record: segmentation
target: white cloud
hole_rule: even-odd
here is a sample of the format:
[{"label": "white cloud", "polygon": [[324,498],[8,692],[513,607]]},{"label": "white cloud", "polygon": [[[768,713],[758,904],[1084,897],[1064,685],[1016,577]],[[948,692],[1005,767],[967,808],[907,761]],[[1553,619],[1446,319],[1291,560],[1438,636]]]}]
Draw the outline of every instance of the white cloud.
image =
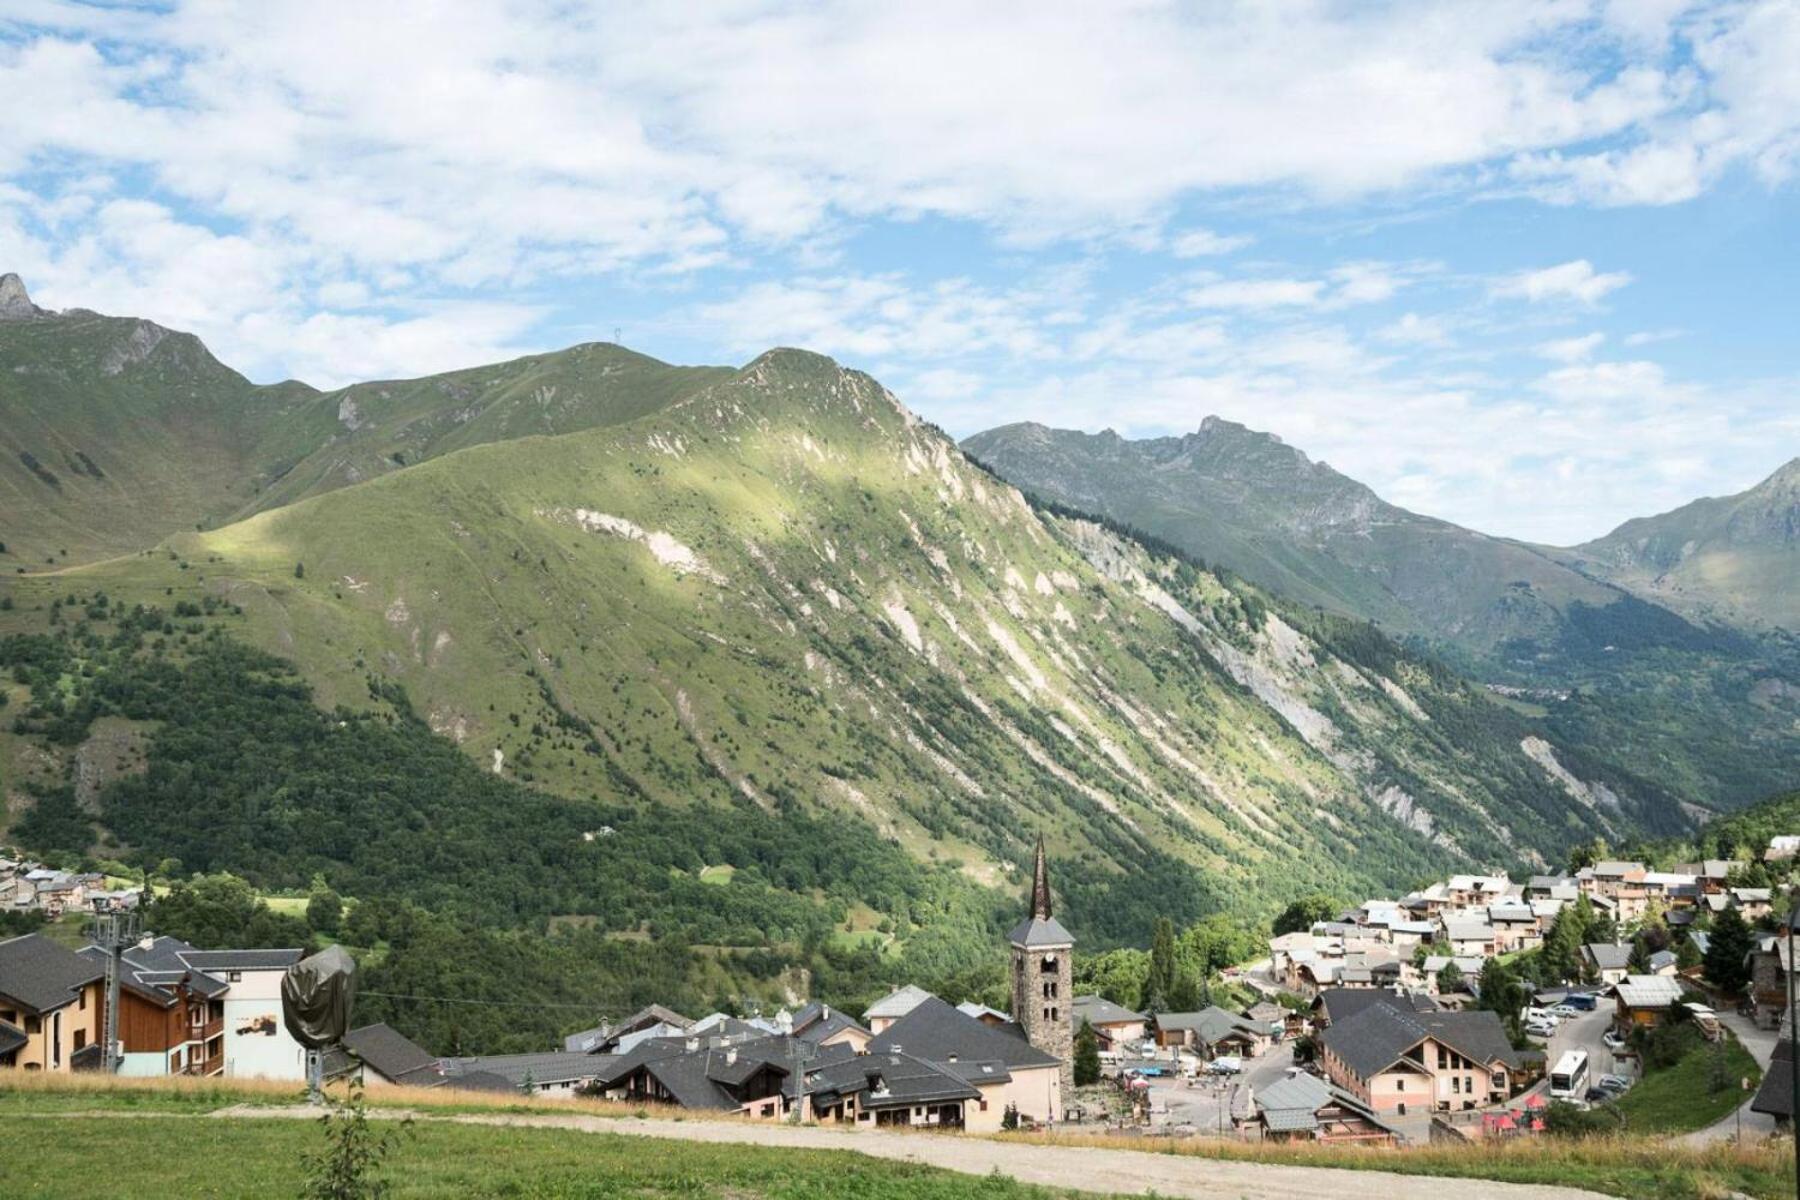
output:
[{"label": "white cloud", "polygon": [[1281,279],[1224,280],[1204,284],[1186,293],[1187,304],[1199,309],[1232,309],[1257,310],[1287,307],[1307,307],[1319,303],[1326,284],[1321,280]]},{"label": "white cloud", "polygon": [[1169,243],[1170,254],[1180,259],[1227,254],[1252,244],[1255,239],[1249,235],[1223,235],[1208,229],[1194,229],[1175,235]]},{"label": "white cloud", "polygon": [[1444,346],[1450,343],[1449,321],[1441,315],[1424,315],[1409,311],[1396,320],[1378,330],[1377,335],[1380,339],[1391,343],[1430,346]]},{"label": "white cloud", "polygon": [[1551,360],[1571,364],[1588,360],[1605,340],[1605,333],[1594,332],[1590,334],[1542,342],[1535,348],[1538,355]]},{"label": "white cloud", "polygon": [[1560,300],[1573,301],[1586,305],[1594,305],[1609,293],[1629,284],[1633,276],[1626,272],[1598,273],[1589,261],[1581,259],[1542,269],[1520,272],[1495,281],[1490,290],[1494,297],[1522,299],[1532,302]]}]

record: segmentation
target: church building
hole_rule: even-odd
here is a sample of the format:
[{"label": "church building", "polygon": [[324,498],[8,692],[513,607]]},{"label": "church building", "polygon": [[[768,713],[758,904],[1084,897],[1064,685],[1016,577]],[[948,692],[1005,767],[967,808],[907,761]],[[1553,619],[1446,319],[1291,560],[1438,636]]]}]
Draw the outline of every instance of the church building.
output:
[{"label": "church building", "polygon": [[1061,1064],[1061,1090],[1064,1096],[1073,1095],[1073,937],[1054,917],[1043,843],[1040,835],[1035,855],[1031,913],[1010,933],[1012,1015],[1031,1046],[1057,1059]]}]

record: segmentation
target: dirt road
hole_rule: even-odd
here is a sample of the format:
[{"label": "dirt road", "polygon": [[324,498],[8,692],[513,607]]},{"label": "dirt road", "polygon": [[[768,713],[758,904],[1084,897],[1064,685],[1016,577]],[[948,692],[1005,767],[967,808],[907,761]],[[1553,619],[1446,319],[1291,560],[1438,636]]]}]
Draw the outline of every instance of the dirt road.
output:
[{"label": "dirt road", "polygon": [[[1019,1181],[1045,1186],[1120,1194],[1142,1194],[1208,1200],[1437,1200],[1453,1190],[1459,1200],[1601,1200],[1600,1194],[1579,1189],[1399,1175],[1393,1173],[1246,1163],[1139,1151],[1011,1143],[969,1136],[815,1128],[733,1122],[617,1119],[579,1115],[471,1114],[440,1118],[421,1113],[415,1117],[495,1125],[511,1125],[702,1142],[847,1151],[884,1159],[917,1163],[982,1176],[996,1170]],[[316,1109],[249,1107],[221,1109],[215,1117],[316,1119]],[[400,1116],[398,1110],[371,1110],[373,1114]]]}]

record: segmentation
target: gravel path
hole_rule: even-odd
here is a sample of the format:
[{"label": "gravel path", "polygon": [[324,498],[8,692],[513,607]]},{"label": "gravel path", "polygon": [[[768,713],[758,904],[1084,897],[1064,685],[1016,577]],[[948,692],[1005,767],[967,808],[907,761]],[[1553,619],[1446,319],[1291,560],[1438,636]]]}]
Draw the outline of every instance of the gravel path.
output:
[{"label": "gravel path", "polygon": [[[985,1175],[995,1170],[1022,1182],[1060,1188],[1211,1200],[1438,1200],[1453,1192],[1459,1200],[1600,1200],[1600,1194],[1581,1189],[1404,1175],[1382,1172],[1249,1163],[1139,1151],[1004,1142],[973,1136],[834,1129],[745,1122],[615,1118],[574,1115],[473,1114],[434,1118],[419,1112],[415,1117],[477,1124],[536,1127],[701,1142],[847,1151],[879,1158],[924,1164],[966,1174]],[[316,1109],[247,1107],[222,1109],[214,1117],[315,1119]],[[383,1115],[401,1116],[398,1110],[381,1110]]]}]

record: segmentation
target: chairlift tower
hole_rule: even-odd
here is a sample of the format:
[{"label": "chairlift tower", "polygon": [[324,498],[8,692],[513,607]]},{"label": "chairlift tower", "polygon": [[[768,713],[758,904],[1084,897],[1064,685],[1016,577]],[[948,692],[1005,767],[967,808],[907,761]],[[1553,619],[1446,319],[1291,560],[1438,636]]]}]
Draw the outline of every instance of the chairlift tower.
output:
[{"label": "chairlift tower", "polygon": [[116,1075],[122,1058],[118,1032],[118,1013],[123,951],[137,942],[139,935],[139,912],[134,907],[112,897],[95,899],[91,942],[105,952],[105,998],[103,1016],[103,1037],[104,1071]]}]

